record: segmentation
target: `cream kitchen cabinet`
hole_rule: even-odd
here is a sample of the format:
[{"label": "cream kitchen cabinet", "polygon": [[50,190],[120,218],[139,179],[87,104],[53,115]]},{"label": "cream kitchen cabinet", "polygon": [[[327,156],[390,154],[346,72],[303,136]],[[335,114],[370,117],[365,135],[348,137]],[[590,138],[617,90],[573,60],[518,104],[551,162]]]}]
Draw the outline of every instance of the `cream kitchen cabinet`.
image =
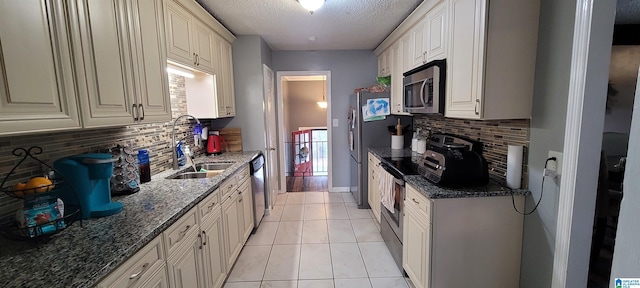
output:
[{"label": "cream kitchen cabinet", "polygon": [[392,49],[390,48],[388,49],[378,56],[378,76],[380,77],[387,76],[391,75],[392,71],[391,67],[393,62],[392,53],[393,55]]},{"label": "cream kitchen cabinet", "polygon": [[240,185],[238,190],[239,194],[239,200],[242,204],[243,221],[242,230],[242,234],[243,244],[247,241],[254,227],[254,214],[252,196],[252,188],[248,179],[244,181],[244,183]]},{"label": "cream kitchen cabinet", "polygon": [[217,288],[222,286],[227,275],[225,253],[223,236],[224,234],[223,230],[221,206],[219,191],[214,193],[198,204],[202,242],[203,264],[203,283],[205,283],[205,287],[213,287]]},{"label": "cream kitchen cabinet", "polygon": [[480,119],[509,119],[530,118],[535,65],[539,8],[539,0],[516,1],[502,0],[492,0],[490,6],[488,0],[449,0],[449,21],[450,35],[448,51],[445,116],[453,118]]},{"label": "cream kitchen cabinet", "polygon": [[167,264],[169,272],[169,279],[170,286],[176,288],[180,287],[189,288],[206,287],[202,280],[203,266],[201,252],[201,247],[202,243],[201,234],[197,233],[190,233],[184,240],[180,248],[174,255],[170,255]]},{"label": "cream kitchen cabinet", "polygon": [[216,74],[216,62],[215,56],[217,52],[213,40],[215,34],[213,30],[194,16],[186,9],[176,2],[172,1],[166,1],[167,6],[166,10],[167,50],[167,56],[169,59],[194,69],[213,74]]},{"label": "cream kitchen cabinet", "polygon": [[219,63],[217,79],[217,87],[218,111],[219,117],[232,117],[236,115],[235,108],[235,99],[233,73],[232,48],[231,43],[219,37],[214,37],[215,41],[219,49]]},{"label": "cream kitchen cabinet", "polygon": [[76,51],[77,74],[81,79],[79,99],[84,127],[100,127],[171,120],[171,110],[169,96],[164,46],[164,29],[162,0],[148,0],[126,1],[117,0],[103,1],[85,1],[77,0],[69,4],[72,26],[72,42]]},{"label": "cream kitchen cabinet", "polygon": [[378,170],[380,165],[380,160],[376,157],[370,152],[368,154],[368,202],[372,212],[378,224],[380,223],[381,217],[381,202],[379,186],[379,174]]},{"label": "cream kitchen cabinet", "polygon": [[222,212],[224,232],[225,237],[224,240],[226,260],[226,266],[229,271],[238,256],[241,250],[243,242],[241,238],[241,233],[240,228],[243,224],[244,219],[239,216],[243,216],[243,211],[237,208],[242,207],[241,202],[238,202],[239,195],[236,193],[231,193],[227,198],[223,200],[222,207]]},{"label": "cream kitchen cabinet", "polygon": [[99,283],[97,287],[101,288],[150,287],[167,287],[168,281],[165,252],[163,248],[162,236],[158,236]]},{"label": "cream kitchen cabinet", "polygon": [[81,124],[77,104],[78,91],[76,90],[72,59],[73,54],[70,50],[68,30],[69,26],[64,16],[66,1],[1,1],[0,7],[0,135],[7,135],[30,132],[80,128]]},{"label": "cream kitchen cabinet", "polygon": [[393,58],[393,62],[391,74],[392,74],[391,85],[390,101],[391,107],[391,114],[398,115],[410,115],[410,113],[404,112],[404,97],[403,74],[405,71],[406,64],[404,57],[405,48],[404,47],[405,44],[404,41],[398,41],[390,48],[392,51],[391,57]]},{"label": "cream kitchen cabinet", "polygon": [[522,211],[525,198],[521,195],[515,196],[513,204],[511,196],[501,196],[429,199],[410,184],[406,184],[405,211],[403,222],[403,267],[416,288],[441,287],[518,287],[521,258],[523,216],[514,211],[514,206]]},{"label": "cream kitchen cabinet", "polygon": [[407,70],[412,69],[436,59],[442,59],[446,58],[446,42],[448,34],[446,19],[447,2],[441,2],[430,9],[426,14],[409,32],[412,45],[411,50],[410,64]]}]

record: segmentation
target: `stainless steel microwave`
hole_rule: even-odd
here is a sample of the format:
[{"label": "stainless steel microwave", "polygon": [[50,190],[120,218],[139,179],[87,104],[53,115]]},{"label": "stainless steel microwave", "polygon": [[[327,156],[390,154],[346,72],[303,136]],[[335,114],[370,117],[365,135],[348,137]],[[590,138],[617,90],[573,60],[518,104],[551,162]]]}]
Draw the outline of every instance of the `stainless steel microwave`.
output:
[{"label": "stainless steel microwave", "polygon": [[403,84],[404,112],[414,113],[437,114],[444,114],[445,100],[446,60],[435,60],[433,61],[404,73]]}]

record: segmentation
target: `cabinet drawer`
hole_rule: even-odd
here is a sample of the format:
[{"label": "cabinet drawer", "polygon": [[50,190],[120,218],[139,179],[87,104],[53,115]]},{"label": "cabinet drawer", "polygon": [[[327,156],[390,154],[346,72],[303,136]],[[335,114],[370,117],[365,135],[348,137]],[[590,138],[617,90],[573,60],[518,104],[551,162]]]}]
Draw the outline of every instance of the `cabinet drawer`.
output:
[{"label": "cabinet drawer", "polygon": [[231,193],[235,191],[236,182],[235,181],[235,175],[229,179],[225,180],[219,187],[218,189],[221,194],[222,201],[227,198]]},{"label": "cabinet drawer", "polygon": [[410,207],[416,211],[419,211],[424,214],[425,217],[427,217],[428,222],[431,223],[431,200],[430,200],[412,187],[408,185],[406,187],[406,192],[405,205]]},{"label": "cabinet drawer", "polygon": [[117,269],[105,278],[97,287],[137,287],[144,283],[154,275],[158,269],[164,269],[165,257],[162,245],[161,236],[157,237],[144,247]]},{"label": "cabinet drawer", "polygon": [[165,240],[165,246],[167,250],[167,254],[170,255],[177,249],[179,245],[186,237],[188,235],[194,231],[199,230],[196,217],[196,209],[192,209],[164,232],[163,235]]},{"label": "cabinet drawer", "polygon": [[242,183],[249,178],[249,167],[248,165],[238,171],[235,176],[236,182],[237,183],[239,184]]},{"label": "cabinet drawer", "polygon": [[198,216],[200,220],[201,224],[205,218],[210,216],[211,215],[212,215],[216,208],[220,206],[220,195],[219,190],[215,190],[212,194],[208,196],[202,201],[198,204]]}]

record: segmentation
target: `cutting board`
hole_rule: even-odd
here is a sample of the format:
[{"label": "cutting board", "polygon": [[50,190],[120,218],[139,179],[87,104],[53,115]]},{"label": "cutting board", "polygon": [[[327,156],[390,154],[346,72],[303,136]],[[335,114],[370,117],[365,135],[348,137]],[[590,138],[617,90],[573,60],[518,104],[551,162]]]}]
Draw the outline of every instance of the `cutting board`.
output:
[{"label": "cutting board", "polygon": [[220,136],[224,137],[226,144],[226,152],[239,152],[243,151],[242,144],[242,139],[241,128],[226,128],[219,130]]}]

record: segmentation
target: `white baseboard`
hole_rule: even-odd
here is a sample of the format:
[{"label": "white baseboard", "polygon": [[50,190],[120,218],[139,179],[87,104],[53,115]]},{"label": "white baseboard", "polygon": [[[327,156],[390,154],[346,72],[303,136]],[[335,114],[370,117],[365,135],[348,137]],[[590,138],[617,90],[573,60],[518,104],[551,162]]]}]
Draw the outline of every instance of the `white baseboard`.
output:
[{"label": "white baseboard", "polygon": [[350,192],[350,187],[333,187],[329,189],[329,192]]}]

